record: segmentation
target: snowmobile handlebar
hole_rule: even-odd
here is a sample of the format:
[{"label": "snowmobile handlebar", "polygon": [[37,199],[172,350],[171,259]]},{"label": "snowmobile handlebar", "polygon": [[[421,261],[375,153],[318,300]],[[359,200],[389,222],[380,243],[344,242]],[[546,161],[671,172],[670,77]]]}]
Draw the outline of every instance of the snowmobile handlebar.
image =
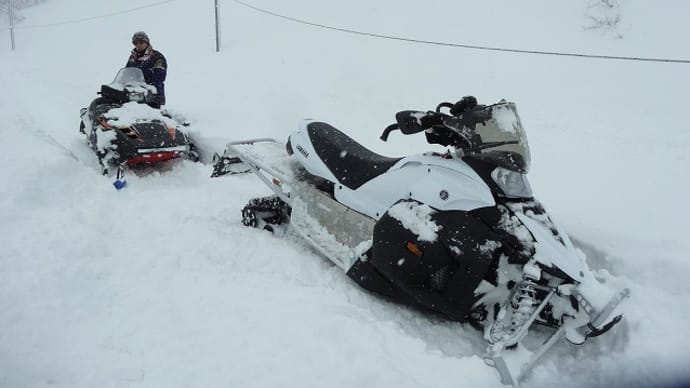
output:
[{"label": "snowmobile handlebar", "polygon": [[447,102],[442,102],[438,104],[435,111],[438,113],[441,113],[441,108],[445,108],[452,109],[452,108],[454,105],[454,104]]},{"label": "snowmobile handlebar", "polygon": [[381,140],[385,142],[387,140],[390,133],[391,132],[396,129],[399,129],[397,122],[386,127],[380,137]]},{"label": "snowmobile handlebar", "polygon": [[144,103],[154,108],[160,108],[160,100],[158,95],[149,90],[143,90],[135,85],[125,85],[121,88],[115,88],[109,84],[103,84],[98,94],[107,101],[123,104],[124,103],[131,102]]},{"label": "snowmobile handlebar", "polygon": [[396,123],[392,124],[385,128],[381,136],[380,135],[381,140],[386,141],[390,133],[394,130],[399,129],[404,135],[415,134],[421,132],[443,123],[443,117],[451,117],[442,113],[430,111],[426,112],[407,110],[405,111],[401,111],[396,114]]},{"label": "snowmobile handlebar", "polygon": [[[392,124],[385,128],[380,139],[386,142],[391,132],[398,129],[405,135],[418,133],[425,131],[427,143],[454,147],[469,152],[480,152],[484,149],[515,143],[516,142],[497,142],[483,143],[478,135],[472,129],[460,124],[459,119],[469,112],[481,111],[485,106],[477,104],[477,99],[473,96],[466,96],[455,103],[445,102],[439,103],[434,111],[415,111],[411,110],[401,111],[396,114],[396,123]],[[442,112],[442,109],[448,109],[449,113]]]},{"label": "snowmobile handlebar", "polygon": [[[405,135],[418,133],[436,127],[443,126],[445,120],[452,117],[462,115],[463,113],[473,109],[478,106],[477,99],[473,96],[465,96],[455,103],[445,102],[439,103],[434,111],[427,111],[427,112],[407,110],[396,113],[396,123],[386,127],[380,137],[382,141],[387,141],[388,137],[393,130],[398,129]],[[440,111],[444,108],[449,109],[449,115]]]}]

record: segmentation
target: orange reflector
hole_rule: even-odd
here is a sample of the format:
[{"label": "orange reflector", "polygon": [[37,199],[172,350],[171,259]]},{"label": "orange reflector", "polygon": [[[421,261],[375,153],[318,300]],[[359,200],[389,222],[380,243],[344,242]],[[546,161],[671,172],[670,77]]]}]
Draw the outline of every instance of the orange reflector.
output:
[{"label": "orange reflector", "polygon": [[421,249],[415,244],[411,242],[407,242],[406,247],[410,252],[420,258],[422,257],[423,253]]}]

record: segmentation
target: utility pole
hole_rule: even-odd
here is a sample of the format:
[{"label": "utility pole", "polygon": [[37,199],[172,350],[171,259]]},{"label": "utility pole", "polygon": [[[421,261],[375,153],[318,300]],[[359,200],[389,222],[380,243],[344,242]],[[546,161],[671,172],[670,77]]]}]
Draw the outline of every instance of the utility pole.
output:
[{"label": "utility pole", "polygon": [[220,29],[219,22],[220,18],[219,11],[220,7],[219,4],[219,0],[215,0],[215,20],[216,42],[216,52],[220,52]]},{"label": "utility pole", "polygon": [[10,25],[11,45],[12,51],[16,50],[15,49],[14,25],[14,21],[13,10],[12,0],[9,0],[8,5],[8,10]]}]

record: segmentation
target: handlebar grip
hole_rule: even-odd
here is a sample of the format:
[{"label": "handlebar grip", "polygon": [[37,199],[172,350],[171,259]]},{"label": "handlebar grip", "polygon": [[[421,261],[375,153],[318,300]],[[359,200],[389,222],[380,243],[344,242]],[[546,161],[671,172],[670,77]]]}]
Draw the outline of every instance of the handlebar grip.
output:
[{"label": "handlebar grip", "polygon": [[380,135],[380,139],[384,141],[384,142],[387,141],[388,137],[390,133],[391,132],[396,129],[399,129],[399,127],[397,123],[394,123],[385,128],[381,136]]}]

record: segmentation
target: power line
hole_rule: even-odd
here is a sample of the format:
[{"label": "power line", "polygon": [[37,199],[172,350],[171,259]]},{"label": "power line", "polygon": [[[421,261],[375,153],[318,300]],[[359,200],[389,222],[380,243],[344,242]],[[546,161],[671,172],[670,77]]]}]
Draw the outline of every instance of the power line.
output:
[{"label": "power line", "polygon": [[116,12],[101,15],[78,19],[60,22],[38,25],[16,26],[15,25],[15,29],[25,29],[40,28],[58,26],[79,23],[87,21],[99,19],[133,12],[148,8],[150,8],[173,2],[178,0],[166,0],[160,2],[154,3],[147,5]]},{"label": "power line", "polygon": [[262,9],[239,0],[232,0],[243,6],[265,14],[298,23],[331,30],[364,36],[422,44],[450,47],[479,50],[506,52],[529,54],[557,56],[612,60],[638,61],[649,62],[678,63],[690,64],[690,60],[642,57],[616,56],[573,53],[530,50],[494,47],[433,41],[387,35],[332,26],[311,22]]}]

